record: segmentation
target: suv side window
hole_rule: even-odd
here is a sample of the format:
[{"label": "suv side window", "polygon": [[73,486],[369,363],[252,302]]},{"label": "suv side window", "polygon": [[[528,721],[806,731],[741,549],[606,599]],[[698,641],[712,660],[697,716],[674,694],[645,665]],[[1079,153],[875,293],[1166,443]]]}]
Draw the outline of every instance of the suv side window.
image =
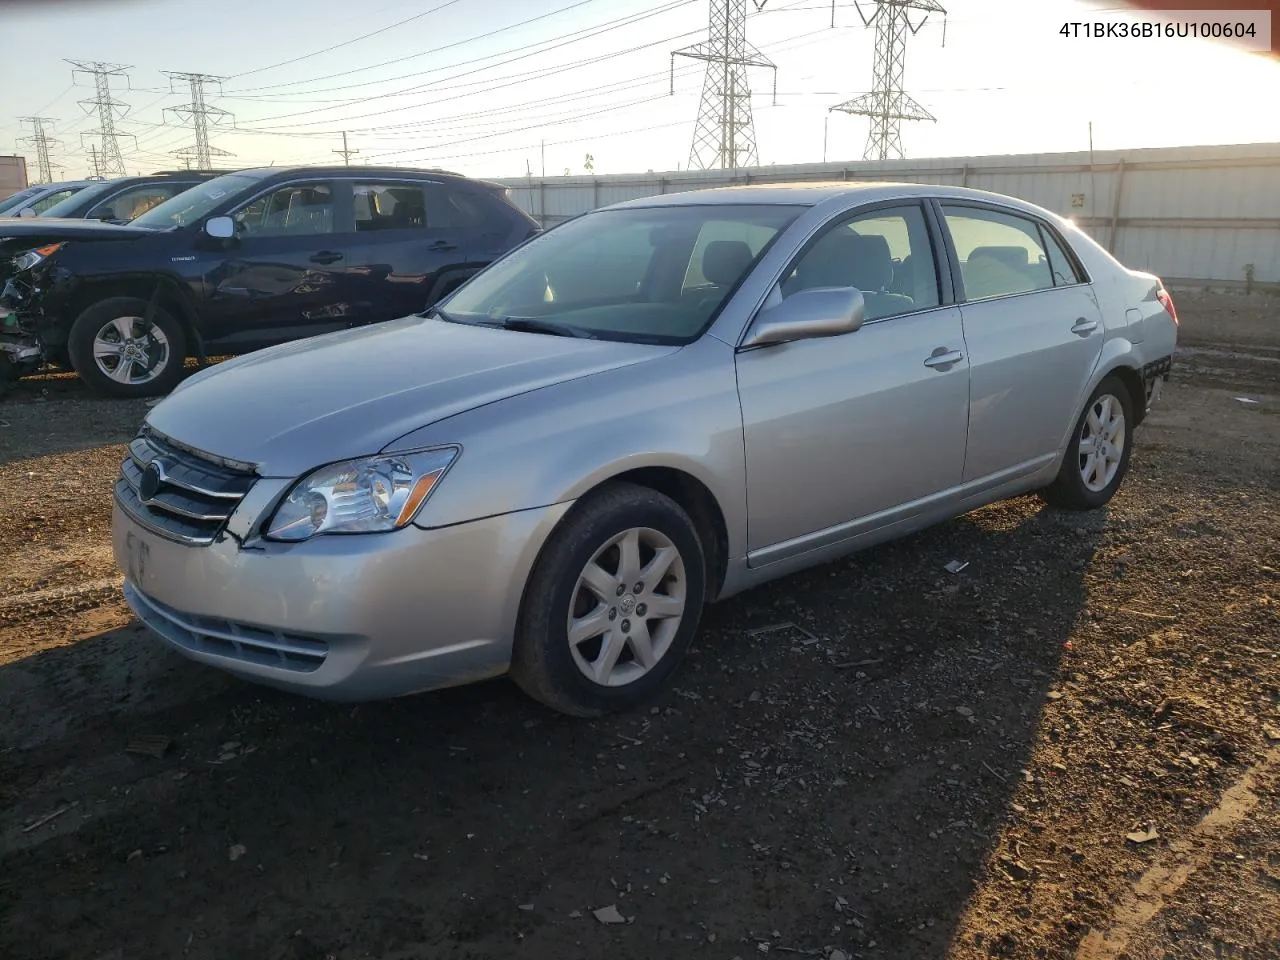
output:
[{"label": "suv side window", "polygon": [[122,192],[94,206],[86,215],[88,219],[105,219],[130,221],[148,211],[153,207],[185,190],[191,184],[161,183],[140,185]]},{"label": "suv side window", "polygon": [[359,183],[352,185],[356,232],[415,229],[427,229],[429,221],[422,188],[415,183]]},{"label": "suv side window", "polygon": [[62,190],[51,194],[30,205],[36,214],[41,214],[56,204],[66,199],[74,194],[76,190]]},{"label": "suv side window", "polygon": [[306,236],[330,234],[334,232],[334,204],[332,190],[328,183],[291,183],[261,196],[233,214],[239,235],[245,237]]},{"label": "suv side window", "polygon": [[917,203],[898,207],[877,209],[841,222],[826,230],[801,257],[780,284],[783,297],[803,289],[828,286],[855,287],[864,294],[866,320],[873,320],[936,307],[941,303],[932,246],[922,208]]},{"label": "suv side window", "polygon": [[942,211],[959,260],[966,300],[975,300],[1006,296],[1051,288],[1056,284],[1039,226],[1035,221],[1006,212],[974,207],[942,205]]}]

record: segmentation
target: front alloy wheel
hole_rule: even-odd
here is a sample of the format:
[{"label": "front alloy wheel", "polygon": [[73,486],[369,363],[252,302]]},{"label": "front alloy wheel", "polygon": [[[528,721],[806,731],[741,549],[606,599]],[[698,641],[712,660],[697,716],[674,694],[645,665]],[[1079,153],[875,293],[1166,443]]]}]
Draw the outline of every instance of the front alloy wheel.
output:
[{"label": "front alloy wheel", "polygon": [[170,347],[168,339],[158,326],[148,324],[143,317],[117,317],[102,326],[94,337],[93,354],[95,364],[100,373],[112,381],[131,387],[144,387],[156,379],[166,368],[170,360]]},{"label": "front alloy wheel", "polygon": [[678,549],[666,535],[650,528],[631,528],[610,539],[586,564],[573,591],[566,635],[575,664],[587,679],[602,685],[616,687],[636,681],[651,671],[669,650],[677,634],[685,609],[686,588],[684,564]]},{"label": "front alloy wheel", "polygon": [[577,503],[547,540],[526,586],[512,655],[511,676],[527,693],[553,709],[572,716],[590,717],[637,706],[659,690],[679,665],[695,634],[707,593],[705,553],[697,527],[678,503],[651,488],[616,482],[591,493]]},{"label": "front alloy wheel", "polygon": [[67,342],[67,351],[73,368],[95,392],[121,397],[138,397],[167,393],[179,381],[186,355],[186,339],[183,328],[168,311],[137,297],[115,297],[98,302],[82,312],[71,327]]}]

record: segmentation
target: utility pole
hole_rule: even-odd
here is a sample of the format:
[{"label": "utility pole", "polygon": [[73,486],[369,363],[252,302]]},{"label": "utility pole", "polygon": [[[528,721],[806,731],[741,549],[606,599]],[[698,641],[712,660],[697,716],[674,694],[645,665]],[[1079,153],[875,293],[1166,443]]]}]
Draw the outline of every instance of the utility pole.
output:
[{"label": "utility pole", "polygon": [[351,157],[360,153],[358,149],[348,149],[347,131],[342,131],[343,149],[331,151],[343,156],[345,165],[349,166]]},{"label": "utility pole", "polygon": [[[863,160],[901,159],[904,155],[901,142],[900,121],[937,120],[925,108],[903,91],[907,33],[914,35],[924,26],[930,13],[946,14],[946,10],[935,0],[875,0],[875,12],[867,18],[858,2],[854,4],[865,26],[876,25],[872,91],[830,108],[847,114],[871,117],[871,127]],[[912,10],[924,12],[924,18],[917,24],[912,23],[910,16]]]},{"label": "utility pole", "polygon": [[546,176],[545,155],[545,138],[541,142],[541,176],[544,180]]},{"label": "utility pole", "polygon": [[[698,117],[690,153],[689,168],[733,170],[758,165],[747,72],[750,65],[774,70],[774,102],[776,106],[776,65],[746,40],[746,0],[710,0],[708,40],[671,53],[671,93],[674,94],[674,63],[677,56],[705,61],[707,65]],[[762,10],[768,0],[753,0],[756,11]]]},{"label": "utility pole", "polygon": [[53,119],[45,117],[31,116],[20,118],[20,122],[30,124],[32,128],[32,136],[20,140],[19,142],[32,144],[35,148],[37,156],[37,183],[53,183],[53,170],[56,165],[52,164],[49,155],[49,146],[54,145],[60,145],[58,141],[48,135],[44,125],[54,123]]},{"label": "utility pole", "polygon": [[98,168],[101,176],[125,175],[126,171],[118,140],[133,135],[116,131],[115,121],[124,117],[128,113],[129,105],[114,98],[111,91],[110,82],[112,77],[123,77],[128,83],[127,66],[96,61],[83,61],[67,60],[73,67],[73,84],[77,74],[87,74],[93,77],[95,89],[95,97],[80,101],[80,105],[88,114],[96,111],[99,121],[99,129],[82,133],[82,137],[98,138],[100,142]]},{"label": "utility pole", "polygon": [[165,112],[173,112],[179,119],[192,125],[195,137],[194,147],[185,147],[172,151],[177,157],[194,158],[196,169],[208,171],[212,168],[211,156],[232,156],[228,151],[212,147],[209,142],[208,128],[210,124],[217,125],[233,117],[229,112],[207,104],[205,98],[205,84],[219,85],[224,78],[198,73],[164,71],[171,81],[171,90],[174,81],[186,82],[189,86],[191,98],[190,103],[175,107],[167,108]]}]

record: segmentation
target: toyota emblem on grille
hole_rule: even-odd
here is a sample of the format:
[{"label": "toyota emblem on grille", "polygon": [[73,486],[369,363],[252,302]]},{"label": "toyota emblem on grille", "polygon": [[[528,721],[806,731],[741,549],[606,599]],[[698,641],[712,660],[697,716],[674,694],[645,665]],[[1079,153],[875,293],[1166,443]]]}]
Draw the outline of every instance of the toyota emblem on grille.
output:
[{"label": "toyota emblem on grille", "polygon": [[166,479],[164,463],[158,458],[153,460],[143,469],[139,484],[139,497],[144,502],[148,502],[156,496]]}]

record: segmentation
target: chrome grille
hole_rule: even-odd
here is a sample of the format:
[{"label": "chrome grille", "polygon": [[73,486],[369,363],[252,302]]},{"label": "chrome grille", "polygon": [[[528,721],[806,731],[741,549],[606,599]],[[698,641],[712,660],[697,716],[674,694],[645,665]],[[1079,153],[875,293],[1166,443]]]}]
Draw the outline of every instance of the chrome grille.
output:
[{"label": "chrome grille", "polygon": [[131,607],[146,624],[171,642],[189,651],[219,656],[243,662],[306,673],[316,671],[325,661],[329,650],[327,642],[279,631],[264,629],[225,619],[181,613],[145,595],[131,583],[125,582],[125,593]]},{"label": "chrome grille", "polygon": [[[255,481],[253,473],[222,464],[180,448],[153,433],[143,433],[129,444],[129,455],[121,465],[120,477],[115,486],[115,494],[122,508],[140,524],[161,536],[191,544],[207,544],[213,541]],[[154,461],[159,481],[148,490],[143,474]]]}]

